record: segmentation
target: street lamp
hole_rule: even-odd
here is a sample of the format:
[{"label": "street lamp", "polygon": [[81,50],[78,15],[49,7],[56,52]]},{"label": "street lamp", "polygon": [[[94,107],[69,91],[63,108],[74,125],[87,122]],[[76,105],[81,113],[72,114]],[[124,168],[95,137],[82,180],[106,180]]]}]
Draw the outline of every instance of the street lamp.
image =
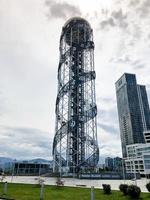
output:
[{"label": "street lamp", "polygon": [[13,160],[12,166],[12,170],[11,183],[13,180],[14,173],[15,167],[15,161],[17,160]]},{"label": "street lamp", "polygon": [[124,162],[124,158],[122,158],[122,169],[124,184],[125,182],[125,175]]}]

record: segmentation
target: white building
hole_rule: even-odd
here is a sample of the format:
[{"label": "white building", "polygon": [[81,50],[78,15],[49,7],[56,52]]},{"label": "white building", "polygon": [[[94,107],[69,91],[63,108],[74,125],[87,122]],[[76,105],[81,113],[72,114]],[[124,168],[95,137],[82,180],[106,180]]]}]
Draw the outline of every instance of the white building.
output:
[{"label": "white building", "polygon": [[143,132],[145,141],[146,143],[150,143],[150,130],[145,131]]},{"label": "white building", "polygon": [[126,146],[127,154],[127,158],[125,160],[126,172],[129,173],[139,173],[143,175],[147,175],[150,174],[150,143],[141,144],[140,142],[140,144],[136,144],[128,145]]}]

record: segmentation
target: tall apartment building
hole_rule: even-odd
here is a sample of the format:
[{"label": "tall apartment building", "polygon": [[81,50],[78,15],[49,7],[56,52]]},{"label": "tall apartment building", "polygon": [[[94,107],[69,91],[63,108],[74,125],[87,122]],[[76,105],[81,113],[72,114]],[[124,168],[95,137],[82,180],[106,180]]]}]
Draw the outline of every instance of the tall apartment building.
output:
[{"label": "tall apartment building", "polygon": [[143,132],[149,130],[150,130],[150,113],[147,95],[145,86],[137,84],[136,77],[134,74],[130,74],[126,73],[121,76],[121,77],[116,83],[116,91],[117,99],[118,115],[119,119],[120,131],[122,147],[122,151],[123,157],[127,157],[126,149],[126,145],[128,145],[138,143],[145,143],[144,135]]},{"label": "tall apartment building", "polygon": [[105,167],[109,168],[107,169],[110,170],[112,171],[113,169],[113,158],[109,157],[106,157],[105,160]]},{"label": "tall apartment building", "polygon": [[118,172],[122,170],[122,158],[118,157],[110,158],[112,157],[106,157],[105,160],[105,166],[108,170],[113,171],[114,171]]}]

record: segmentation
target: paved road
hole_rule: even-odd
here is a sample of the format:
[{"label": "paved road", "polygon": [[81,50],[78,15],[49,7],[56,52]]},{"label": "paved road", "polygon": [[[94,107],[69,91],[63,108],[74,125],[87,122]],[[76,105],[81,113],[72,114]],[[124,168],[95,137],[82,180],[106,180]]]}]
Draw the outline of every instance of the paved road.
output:
[{"label": "paved road", "polygon": [[[135,184],[135,182],[130,180],[95,180],[78,179],[74,178],[64,178],[64,185],[67,186],[71,186],[75,187],[77,185],[86,185],[88,187],[94,186],[96,188],[102,188],[102,184],[110,184],[112,189],[115,190],[119,190],[119,185],[122,183],[131,184]],[[9,176],[11,177],[6,177],[5,181],[16,183],[26,183],[33,184],[38,183],[37,179],[39,178],[35,176],[15,176],[13,177]],[[145,186],[148,181],[149,180],[143,179],[139,179],[141,180],[137,180],[137,184],[141,189],[142,192],[147,192],[147,190]],[[50,177],[44,177],[45,183],[47,185],[55,185],[56,183],[56,178]]]}]

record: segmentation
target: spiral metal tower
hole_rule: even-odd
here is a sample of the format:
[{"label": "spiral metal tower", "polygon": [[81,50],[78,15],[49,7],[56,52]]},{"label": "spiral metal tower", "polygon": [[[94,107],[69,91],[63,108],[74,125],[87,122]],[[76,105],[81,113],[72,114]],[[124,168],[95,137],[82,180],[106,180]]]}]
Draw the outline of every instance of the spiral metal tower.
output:
[{"label": "spiral metal tower", "polygon": [[97,110],[95,92],[95,82],[96,74],[94,70],[94,53],[93,32],[89,23],[85,20],[81,18],[73,18],[66,22],[66,23],[62,29],[62,32],[60,40],[60,59],[58,69],[58,93],[56,101],[56,121],[55,134],[53,142],[53,154],[54,164],[53,168],[54,172],[60,172],[77,173],[83,168],[89,168],[94,167],[97,165],[99,158],[99,151],[97,139],[97,124],[96,120]]}]

